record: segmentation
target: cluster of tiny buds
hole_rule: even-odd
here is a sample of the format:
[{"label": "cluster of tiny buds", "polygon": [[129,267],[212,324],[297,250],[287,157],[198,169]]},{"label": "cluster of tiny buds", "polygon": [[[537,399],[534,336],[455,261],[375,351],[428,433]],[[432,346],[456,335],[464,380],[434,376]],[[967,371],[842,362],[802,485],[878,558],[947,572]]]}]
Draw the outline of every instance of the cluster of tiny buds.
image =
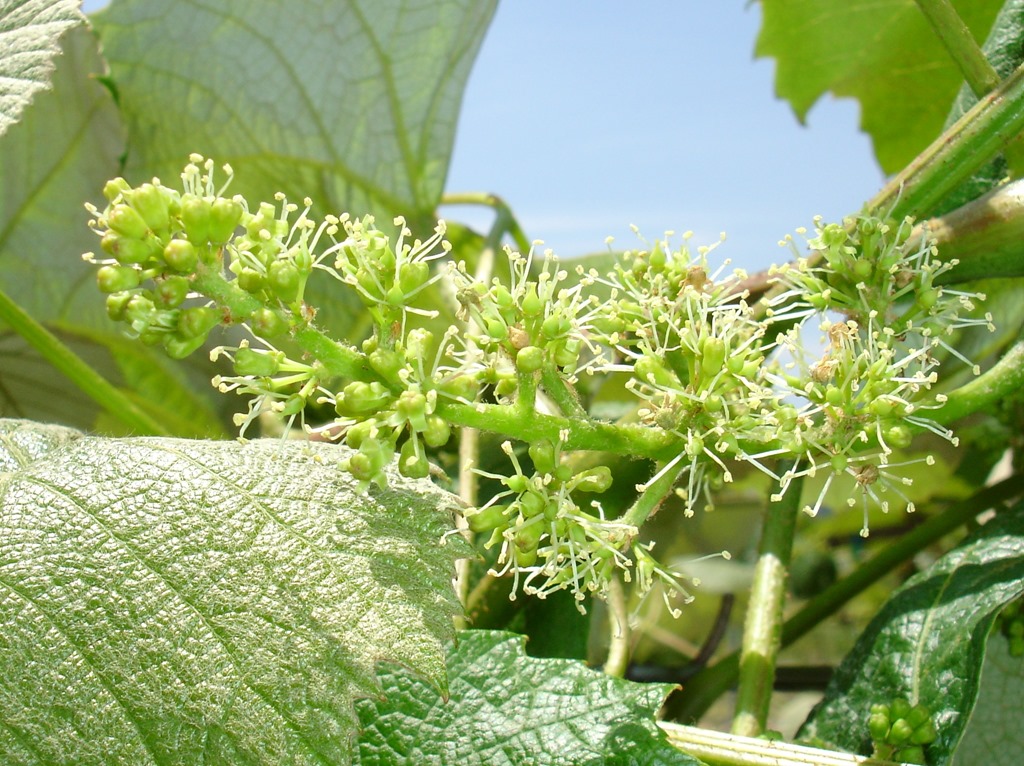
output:
[{"label": "cluster of tiny buds", "polygon": [[[926,417],[944,398],[931,393],[943,355],[979,369],[954,348],[953,332],[992,325],[991,315],[977,315],[982,296],[950,289],[935,281],[952,266],[939,261],[928,236],[917,236],[909,220],[894,222],[864,215],[833,225],[819,221],[807,244],[813,254],[774,271],[774,299],[751,306],[741,271],[711,270],[708,249],[672,245],[669,237],[624,253],[606,273],[578,267],[572,277],[551,252],[519,254],[508,249],[508,278],[480,281],[462,261],[437,268],[452,250],[443,220],[425,240],[414,239],[403,218],[394,219],[395,234],[378,229],[372,217],[326,216],[316,223],[309,198],[300,206],[279,195],[254,207],[214,183],[213,161],[194,155],[182,174],[181,192],[154,180],[134,188],[120,177],[105,185],[106,209],[89,207],[105,259],[89,254],[111,318],[126,323],[131,334],[179,359],[203,346],[216,325],[240,324],[253,339],[214,348],[210,356],[232,367],[212,380],[218,390],[247,396],[247,410],[234,418],[242,433],[266,412],[291,423],[313,405],[333,407],[335,418],[313,430],[352,449],[342,465],[364,486],[383,484],[391,461],[406,478],[428,477],[432,457],[452,439],[446,406],[471,407],[481,413],[487,400],[528,421],[541,411],[586,425],[592,421],[573,388],[595,374],[618,376],[636,401],[635,418],[679,447],[637,490],[643,494],[672,474],[687,514],[712,507],[714,492],[745,464],[773,480],[777,501],[801,478],[825,474],[819,494],[804,510],[817,515],[840,477],[853,483],[847,502],[862,498],[865,535],[869,501],[888,511],[890,492],[914,510],[898,468],[933,458],[904,456],[915,431],[925,430],[956,443],[951,432]],[[523,592],[540,596],[568,587],[581,603],[588,593],[605,594],[615,575],[635,581],[644,593],[657,582],[687,599],[684,577],[658,564],[632,524],[606,515],[600,501],[577,498],[604,492],[612,481],[607,466],[574,470],[567,430],[558,440],[534,440],[527,449],[533,471],[524,472],[510,443],[503,447],[516,469],[510,476],[493,476],[505,489],[466,516],[473,531],[490,534],[489,546],[499,546],[495,573],[514,577]],[[339,353],[327,360],[299,340],[315,330],[316,310],[305,300],[312,275],[326,274],[354,291],[372,322],[373,332],[358,348],[330,341]],[[448,293],[431,288],[447,276],[458,324],[439,331],[437,307]],[[805,342],[808,321],[818,321],[823,337],[818,346]]]}]

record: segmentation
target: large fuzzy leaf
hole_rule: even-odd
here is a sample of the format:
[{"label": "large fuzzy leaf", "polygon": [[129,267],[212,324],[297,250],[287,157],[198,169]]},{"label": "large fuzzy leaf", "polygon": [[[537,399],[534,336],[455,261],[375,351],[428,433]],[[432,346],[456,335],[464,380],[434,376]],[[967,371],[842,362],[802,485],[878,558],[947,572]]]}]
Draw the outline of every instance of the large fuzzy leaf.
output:
[{"label": "large fuzzy leaf", "polygon": [[443,643],[453,635],[454,599],[450,583],[460,544],[437,545],[449,525],[448,497],[429,484],[395,480],[392,489],[363,496],[337,465],[342,447],[260,440],[248,444],[157,439],[105,439],[23,421],[0,421],[0,744],[0,762],[28,764],[345,764],[349,759],[356,697],[377,693],[375,662],[385,659],[404,664],[436,686],[445,689]]},{"label": "large fuzzy leaf", "polygon": [[387,699],[380,701],[364,700],[357,704],[363,729],[359,744],[360,766],[522,766],[537,764],[548,766],[595,766],[616,764],[642,766],[698,766],[699,762],[671,746],[652,720],[671,687],[665,684],[639,684],[613,678],[570,660],[529,658],[524,652],[523,637],[497,631],[463,631],[447,656],[451,696],[446,702],[437,691],[399,667],[387,665],[380,675]]},{"label": "large fuzzy leaf", "polygon": [[[117,0],[95,18],[132,140],[126,171],[130,181],[154,175],[174,180],[192,151],[232,164],[238,174],[233,190],[252,200],[271,200],[277,191],[296,201],[311,197],[318,212],[376,213],[384,224],[400,213],[428,233],[434,224],[428,222],[443,190],[463,88],[475,55],[496,5],[496,0],[338,0],[250,0],[244,4],[225,0]],[[341,333],[348,330],[360,304],[328,281],[329,291],[313,281],[308,297],[321,310],[318,319]]]},{"label": "large fuzzy leaf", "polygon": [[[789,101],[801,122],[824,92],[856,98],[861,106],[861,127],[871,136],[878,161],[887,173],[897,172],[939,135],[963,78],[913,0],[762,0],[763,23],[756,50],[757,54],[777,59],[776,94]],[[953,4],[977,39],[983,40],[1004,0],[953,0]]]},{"label": "large fuzzy leaf", "polygon": [[48,88],[54,65],[53,61],[59,52],[58,40],[69,27],[82,22],[77,0],[0,0],[0,105],[0,136],[18,120],[23,110],[38,91]]},{"label": "large fuzzy leaf", "polygon": [[800,734],[804,738],[839,750],[870,752],[867,722],[871,705],[901,698],[926,705],[933,713],[939,739],[926,749],[931,766],[950,763],[976,703],[988,632],[1000,607],[1024,593],[1024,504],[1009,511],[1001,512],[969,539],[897,590],[862,635],[836,672],[822,702],[815,708]]}]

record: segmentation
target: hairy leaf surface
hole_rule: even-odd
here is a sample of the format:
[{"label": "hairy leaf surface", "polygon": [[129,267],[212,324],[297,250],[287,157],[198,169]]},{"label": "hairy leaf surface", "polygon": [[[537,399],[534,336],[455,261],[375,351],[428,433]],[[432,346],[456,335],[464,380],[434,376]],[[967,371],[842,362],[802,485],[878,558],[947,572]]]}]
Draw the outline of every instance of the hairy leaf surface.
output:
[{"label": "hairy leaf surface", "polygon": [[446,702],[437,691],[400,667],[385,665],[380,675],[387,699],[380,701],[362,700],[356,705],[363,728],[359,743],[360,766],[448,766],[522,766],[529,763],[550,766],[596,766],[603,764],[666,766],[696,766],[700,762],[672,747],[652,719],[672,686],[664,684],[639,684],[607,676],[573,660],[527,658],[522,637],[498,631],[463,631],[448,655],[450,698]]},{"label": "hairy leaf surface", "polygon": [[962,740],[956,751],[954,762],[957,766],[974,766],[979,763],[988,766],[1018,766],[1024,749],[1024,732],[1020,725],[1021,701],[1024,697],[1024,657],[1011,657],[1006,637],[995,632],[988,640],[979,694]]},{"label": "hairy leaf surface", "polygon": [[374,663],[382,658],[400,663],[445,689],[443,643],[454,634],[451,618],[456,609],[450,581],[461,545],[437,545],[449,525],[448,496],[428,484],[394,480],[392,490],[361,495],[337,465],[341,447],[259,440],[248,444],[157,439],[105,439],[23,421],[0,421],[0,668],[0,762],[32,764],[341,764],[349,762],[356,697],[378,694]]},{"label": "hairy leaf surface", "polygon": [[0,136],[15,123],[36,93],[49,87],[55,59],[59,52],[59,39],[66,29],[83,21],[77,0],[0,0],[0,106]]},{"label": "hairy leaf surface", "polygon": [[[914,0],[762,0],[763,22],[755,54],[777,59],[776,94],[789,102],[802,122],[813,105],[826,92],[857,99],[861,107],[861,128],[871,136],[878,161],[887,174],[898,171],[939,135],[963,78]],[[977,39],[984,41],[1003,0],[953,0],[954,6]]]},{"label": "hairy leaf surface", "polygon": [[1001,607],[1024,592],[1024,503],[998,515],[965,542],[899,588],[873,620],[838,669],[821,703],[815,708],[801,732],[801,737],[839,750],[870,752],[867,722],[871,705],[902,697],[914,704],[922,703],[932,711],[939,736],[927,749],[930,765],[949,764],[966,727],[977,698],[987,638],[994,618]]}]

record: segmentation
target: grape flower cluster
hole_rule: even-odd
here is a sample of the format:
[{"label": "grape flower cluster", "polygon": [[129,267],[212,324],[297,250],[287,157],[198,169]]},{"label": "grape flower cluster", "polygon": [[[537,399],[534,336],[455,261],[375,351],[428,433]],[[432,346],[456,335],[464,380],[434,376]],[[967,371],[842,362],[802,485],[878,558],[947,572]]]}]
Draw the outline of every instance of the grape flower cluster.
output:
[{"label": "grape flower cluster", "polygon": [[[400,217],[393,234],[380,229],[372,217],[311,216],[312,201],[297,205],[280,196],[255,206],[215,185],[213,162],[193,154],[178,191],[156,180],[133,187],[119,177],[105,185],[106,208],[90,208],[102,255],[90,254],[111,320],[125,323],[128,333],[180,359],[203,347],[216,326],[240,325],[249,337],[211,351],[231,366],[212,381],[219,390],[246,396],[246,410],[235,417],[242,434],[265,412],[302,424],[312,404],[335,414],[307,431],[346,444],[342,466],[366,488],[385,483],[385,467],[394,461],[403,476],[424,479],[458,427],[482,428],[503,436],[508,474],[483,473],[501,489],[465,514],[469,527],[498,553],[492,572],[513,577],[518,590],[539,596],[569,588],[581,603],[589,592],[604,596],[616,575],[635,582],[643,594],[660,582],[666,593],[687,595],[683,576],[659,564],[638,533],[645,518],[673,488],[687,514],[713,506],[715,491],[745,464],[773,479],[777,500],[804,476],[827,475],[820,494],[805,510],[818,513],[834,480],[849,476],[866,509],[870,500],[887,509],[891,492],[906,502],[898,457],[918,430],[955,438],[926,415],[943,397],[930,394],[943,356],[961,359],[949,336],[961,328],[992,323],[975,309],[981,297],[948,289],[935,282],[945,269],[927,238],[911,239],[911,223],[862,216],[834,225],[817,221],[808,256],[774,271],[774,297],[756,302],[743,288],[745,273],[709,267],[709,249],[670,244],[670,237],[621,254],[609,270],[564,268],[551,252],[508,253],[508,277],[481,281],[464,262],[452,259],[443,221],[425,240],[416,239]],[[372,322],[373,332],[357,346],[321,331],[307,289],[311,279],[332,278],[355,294]],[[653,459],[656,465],[632,509],[605,508],[600,499],[614,481],[608,463],[578,468],[580,451]],[[614,424],[592,416],[580,389],[593,376],[619,377],[636,403],[630,414]],[[818,350],[802,341],[801,326],[819,321],[826,341]],[[438,313],[448,296],[452,320],[446,328]]]}]

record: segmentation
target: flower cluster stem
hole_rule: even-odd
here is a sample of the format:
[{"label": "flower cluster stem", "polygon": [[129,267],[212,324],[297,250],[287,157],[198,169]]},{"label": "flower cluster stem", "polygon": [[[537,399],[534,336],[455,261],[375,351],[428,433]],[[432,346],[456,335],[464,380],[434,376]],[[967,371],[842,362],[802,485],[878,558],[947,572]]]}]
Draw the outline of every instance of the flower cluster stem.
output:
[{"label": "flower cluster stem", "polygon": [[960,70],[969,86],[976,96],[981,97],[999,85],[1000,77],[988,61],[970,31],[949,0],[917,0],[917,4],[951,57]]},{"label": "flower cluster stem", "polygon": [[[739,686],[732,733],[743,736],[760,736],[765,729],[774,682],[776,661],[781,642],[783,607],[797,517],[801,500],[800,485],[796,484],[777,502],[769,503],[764,524],[745,623],[739,669]],[[785,464],[779,467],[783,473],[789,468]]]},{"label": "flower cluster stem", "polygon": [[41,356],[67,377],[84,393],[121,422],[138,434],[147,435],[169,435],[169,431],[82,360],[54,335],[22,309],[4,293],[0,290],[0,318],[39,352]]}]

